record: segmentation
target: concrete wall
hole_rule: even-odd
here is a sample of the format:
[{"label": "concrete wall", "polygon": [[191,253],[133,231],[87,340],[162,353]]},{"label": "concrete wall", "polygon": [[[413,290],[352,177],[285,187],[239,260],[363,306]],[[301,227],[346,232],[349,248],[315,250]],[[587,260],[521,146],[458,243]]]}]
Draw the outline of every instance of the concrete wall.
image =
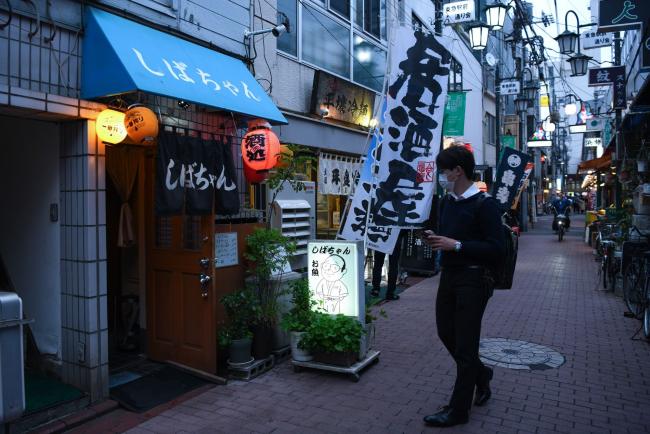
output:
[{"label": "concrete wall", "polygon": [[23,300],[25,316],[36,321],[31,326],[40,352],[59,358],[61,353],[60,230],[59,223],[50,221],[50,204],[59,205],[59,137],[57,124],[52,123],[0,116],[0,130],[4,131],[0,150],[0,201],[2,209],[0,213],[0,251],[17,292]]}]

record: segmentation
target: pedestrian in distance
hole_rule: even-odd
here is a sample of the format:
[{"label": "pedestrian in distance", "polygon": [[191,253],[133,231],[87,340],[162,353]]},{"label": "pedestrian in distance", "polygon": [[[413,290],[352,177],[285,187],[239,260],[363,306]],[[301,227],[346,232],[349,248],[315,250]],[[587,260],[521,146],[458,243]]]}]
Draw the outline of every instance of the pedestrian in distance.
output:
[{"label": "pedestrian in distance", "polygon": [[501,212],[496,200],[480,191],[471,180],[475,165],[473,154],[463,147],[453,146],[440,152],[436,160],[441,186],[449,193],[441,200],[438,234],[426,230],[423,235],[424,241],[435,249],[442,251],[442,269],[436,303],[436,320],[438,335],[456,364],[456,378],[450,401],[437,412],[424,418],[425,424],[438,427],[448,427],[468,422],[472,401],[479,406],[485,405],[491,396],[490,383],[494,371],[482,363],[479,357],[479,345],[482,317],[494,287],[490,272],[506,253],[502,232]]},{"label": "pedestrian in distance", "polygon": [[[395,293],[398,279],[399,263],[403,237],[405,231],[401,231],[393,251],[389,256],[389,263],[387,281],[387,289],[385,297],[385,300],[392,301],[397,300],[401,297]],[[375,249],[373,261],[372,284],[371,296],[375,297],[379,297],[383,265],[385,260],[386,254]]]}]

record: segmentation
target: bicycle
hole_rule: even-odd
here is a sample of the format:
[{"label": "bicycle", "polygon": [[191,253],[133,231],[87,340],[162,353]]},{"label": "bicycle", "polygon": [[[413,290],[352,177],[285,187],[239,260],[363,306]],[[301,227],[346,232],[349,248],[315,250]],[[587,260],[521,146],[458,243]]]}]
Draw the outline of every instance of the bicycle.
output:
[{"label": "bicycle", "polygon": [[615,289],[616,279],[618,275],[622,270],[622,253],[620,248],[620,242],[622,239],[622,235],[620,235],[620,225],[617,223],[607,223],[603,222],[599,224],[598,235],[596,239],[596,250],[600,259],[601,265],[599,271],[599,277],[602,277],[603,288],[607,290],[609,286],[613,290]]},{"label": "bicycle", "polygon": [[[625,271],[624,276],[623,295],[625,304],[631,316],[642,321],[643,334],[646,338],[650,338],[650,250],[641,250],[633,256]],[[636,227],[632,227],[648,244],[650,248],[650,236],[641,233]]]}]

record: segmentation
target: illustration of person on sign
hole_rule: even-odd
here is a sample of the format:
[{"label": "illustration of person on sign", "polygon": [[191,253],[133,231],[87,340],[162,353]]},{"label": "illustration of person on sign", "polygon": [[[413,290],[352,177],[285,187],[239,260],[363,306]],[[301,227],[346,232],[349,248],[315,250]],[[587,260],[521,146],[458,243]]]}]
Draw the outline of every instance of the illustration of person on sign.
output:
[{"label": "illustration of person on sign", "polygon": [[342,279],[347,272],[345,260],[340,255],[332,254],[325,259],[321,265],[321,274],[322,278],[318,283],[315,290],[315,294],[322,302],[322,307],[327,313],[334,314],[340,313],[341,309],[341,301],[348,296],[348,289]]}]

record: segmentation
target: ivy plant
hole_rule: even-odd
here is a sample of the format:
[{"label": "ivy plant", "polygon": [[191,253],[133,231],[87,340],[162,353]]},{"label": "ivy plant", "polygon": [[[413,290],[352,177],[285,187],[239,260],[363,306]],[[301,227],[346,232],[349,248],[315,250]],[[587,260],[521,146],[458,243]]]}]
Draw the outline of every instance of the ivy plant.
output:
[{"label": "ivy plant", "polygon": [[335,315],[331,315],[319,312],[315,312],[311,323],[299,343],[299,348],[314,352],[337,353],[358,351],[362,334],[365,333],[362,326],[356,318],[346,316],[341,314]]}]

